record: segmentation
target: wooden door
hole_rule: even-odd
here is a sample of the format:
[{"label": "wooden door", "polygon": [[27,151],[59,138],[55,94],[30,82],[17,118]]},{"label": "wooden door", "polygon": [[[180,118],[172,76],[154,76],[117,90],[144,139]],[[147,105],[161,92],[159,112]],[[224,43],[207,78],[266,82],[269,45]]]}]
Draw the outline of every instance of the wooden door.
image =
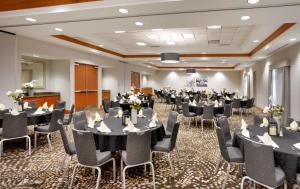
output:
[{"label": "wooden door", "polygon": [[86,89],[89,90],[98,91],[98,67],[90,65],[86,65]]},{"label": "wooden door", "polygon": [[86,88],[86,75],[85,77],[86,70],[86,66],[83,64],[76,64],[75,67],[75,92],[78,91],[85,90]]},{"label": "wooden door", "polygon": [[87,103],[86,98],[87,100],[86,93],[87,92],[78,92],[76,93],[75,91],[75,106],[77,110],[80,109],[81,109],[85,108]]}]

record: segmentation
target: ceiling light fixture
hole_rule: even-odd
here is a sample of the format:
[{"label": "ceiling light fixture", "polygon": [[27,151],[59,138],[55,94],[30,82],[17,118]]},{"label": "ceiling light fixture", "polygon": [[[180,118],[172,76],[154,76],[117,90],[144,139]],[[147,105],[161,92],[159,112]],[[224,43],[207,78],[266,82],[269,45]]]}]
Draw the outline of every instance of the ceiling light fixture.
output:
[{"label": "ceiling light fixture", "polygon": [[255,4],[259,2],[261,0],[248,0],[246,1],[250,4]]},{"label": "ceiling light fixture", "polygon": [[159,28],[155,28],[157,29],[152,29],[152,31],[163,31],[163,29]]},{"label": "ceiling light fixture", "polygon": [[270,45],[267,45],[267,47],[266,45],[264,49],[266,50],[270,48]]},{"label": "ceiling light fixture", "polygon": [[245,21],[250,19],[250,16],[243,16],[242,15],[241,20]]},{"label": "ceiling light fixture", "polygon": [[97,46],[102,47],[104,46],[100,44],[100,45]]},{"label": "ceiling light fixture", "polygon": [[161,62],[164,63],[179,63],[180,61],[180,55],[177,53],[161,53]]},{"label": "ceiling light fixture", "polygon": [[139,46],[146,46],[147,44],[143,42],[137,42],[135,43]]},{"label": "ceiling light fixture", "polygon": [[211,25],[206,27],[209,29],[221,29],[223,27],[220,25]]},{"label": "ceiling light fixture", "polygon": [[28,21],[31,22],[36,22],[36,19],[27,17],[28,18],[24,18]]},{"label": "ceiling light fixture", "polygon": [[121,34],[127,32],[125,31],[121,30],[119,31],[115,31],[116,34]]},{"label": "ceiling light fixture", "polygon": [[203,57],[199,59],[203,60],[209,60],[209,58],[205,57]]},{"label": "ceiling light fixture", "polygon": [[33,58],[34,57],[38,58],[39,56],[40,55],[33,54]]},{"label": "ceiling light fixture", "polygon": [[147,36],[148,38],[154,40],[154,39],[158,39],[159,37],[156,35],[151,35]]},{"label": "ceiling light fixture", "polygon": [[188,39],[194,39],[194,34],[192,33],[183,33],[182,36],[183,34],[183,38]]},{"label": "ceiling light fixture", "polygon": [[62,32],[64,30],[60,28],[55,28],[56,31]]},{"label": "ceiling light fixture", "polygon": [[296,41],[298,39],[294,38],[291,38],[290,41]]},{"label": "ceiling light fixture", "polygon": [[259,40],[255,40],[252,42],[257,43],[259,42]]},{"label": "ceiling light fixture", "polygon": [[138,26],[142,26],[145,25],[141,22],[136,22],[134,23]]},{"label": "ceiling light fixture", "polygon": [[121,8],[120,7],[119,12],[123,14],[127,14],[129,11],[127,9]]},{"label": "ceiling light fixture", "polygon": [[167,43],[166,41],[167,45],[175,45],[175,42],[173,41],[167,41]]}]

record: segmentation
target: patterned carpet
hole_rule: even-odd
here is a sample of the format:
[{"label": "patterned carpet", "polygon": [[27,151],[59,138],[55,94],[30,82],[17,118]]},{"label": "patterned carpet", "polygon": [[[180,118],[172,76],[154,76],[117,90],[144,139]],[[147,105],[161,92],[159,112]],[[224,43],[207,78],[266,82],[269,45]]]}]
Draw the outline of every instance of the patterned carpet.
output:
[{"label": "patterned carpet", "polygon": [[[194,188],[213,189],[221,188],[227,165],[223,163],[221,166],[217,175],[213,174],[215,166],[215,158],[219,151],[216,136],[209,124],[204,127],[204,134],[202,135],[199,127],[200,121],[198,123],[198,127],[193,126],[190,130],[186,128],[188,123],[182,120],[182,116],[179,117],[181,124],[177,142],[177,146],[180,153],[180,158],[177,162],[176,153],[172,154],[173,165],[175,169],[175,178],[171,178],[171,173],[166,156],[155,156],[154,159],[156,182],[157,189],[167,188],[174,189],[179,188],[190,189]],[[0,160],[0,188],[9,188],[24,189],[39,188],[43,189],[52,188],[67,188],[70,181],[72,171],[77,159],[73,160],[69,168],[67,177],[62,179],[63,170],[60,169],[64,155],[64,151],[59,133],[53,136],[54,150],[49,153],[46,137],[41,135],[38,140],[38,148],[34,150],[32,155],[28,157],[28,151],[25,150],[25,142],[22,141],[6,142],[4,146],[4,154]],[[126,182],[127,188],[138,189],[151,188],[151,177],[148,173],[145,177],[142,167],[129,169],[126,176]],[[94,188],[96,183],[96,178],[90,169],[80,168],[77,174],[73,188],[82,189]],[[113,188],[121,188],[119,165],[119,157],[116,153],[118,179],[115,183],[111,183],[112,164],[109,164],[102,167],[102,179],[100,184],[100,188],[110,189]],[[239,188],[241,177],[238,176],[238,167],[233,167],[228,181],[227,188],[234,189]],[[155,111],[166,126],[168,111],[165,111],[165,104],[155,103]],[[241,126],[239,116],[235,115],[232,119],[231,129]],[[250,115],[243,118],[250,124],[253,117]],[[31,135],[33,133],[31,127]]]}]

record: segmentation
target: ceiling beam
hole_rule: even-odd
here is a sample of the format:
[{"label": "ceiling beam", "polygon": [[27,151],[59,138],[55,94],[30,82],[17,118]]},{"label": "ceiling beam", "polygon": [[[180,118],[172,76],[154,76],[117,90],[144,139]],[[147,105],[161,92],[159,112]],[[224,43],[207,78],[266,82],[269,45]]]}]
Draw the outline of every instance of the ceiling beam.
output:
[{"label": "ceiling beam", "polygon": [[53,6],[70,4],[83,3],[87,2],[100,1],[98,0],[4,0],[0,1],[0,12],[6,11],[10,11],[26,9],[35,8],[46,7]]},{"label": "ceiling beam", "polygon": [[229,70],[233,70],[240,64],[238,63],[232,66],[226,66],[228,67],[223,66],[222,68],[222,66],[218,67],[213,67],[197,66],[190,67],[178,66],[160,66],[149,63],[146,63],[146,65],[159,69],[204,69],[202,70],[209,69],[215,69],[219,70],[217,69]]}]

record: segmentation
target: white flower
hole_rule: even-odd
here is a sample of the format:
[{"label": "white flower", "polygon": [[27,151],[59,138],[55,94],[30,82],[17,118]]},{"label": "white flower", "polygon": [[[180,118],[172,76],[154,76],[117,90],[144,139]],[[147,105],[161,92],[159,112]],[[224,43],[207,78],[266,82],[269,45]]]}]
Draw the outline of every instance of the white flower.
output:
[{"label": "white flower", "polygon": [[16,91],[15,89],[15,93],[20,94],[24,93],[23,92],[21,89],[17,89]]},{"label": "white flower", "polygon": [[265,106],[267,107],[264,107],[263,112],[264,113],[268,113],[269,111],[269,107]]},{"label": "white flower", "polygon": [[7,91],[6,95],[9,96],[12,94],[12,91]]}]

